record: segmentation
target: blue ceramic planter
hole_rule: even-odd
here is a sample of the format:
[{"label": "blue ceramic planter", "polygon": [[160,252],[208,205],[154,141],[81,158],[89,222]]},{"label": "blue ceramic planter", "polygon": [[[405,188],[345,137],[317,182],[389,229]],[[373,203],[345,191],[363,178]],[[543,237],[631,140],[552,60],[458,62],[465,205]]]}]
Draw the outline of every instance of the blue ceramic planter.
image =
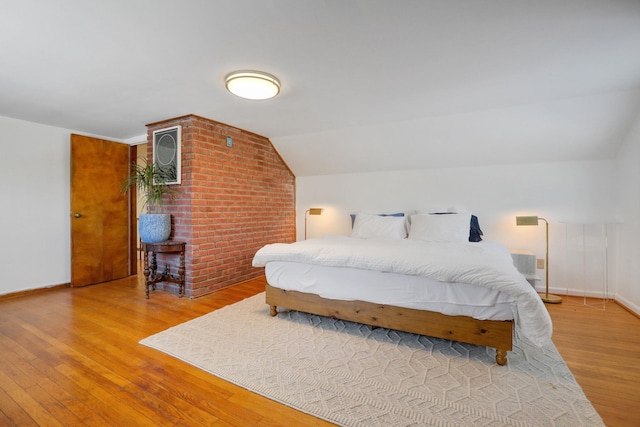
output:
[{"label": "blue ceramic planter", "polygon": [[159,243],[167,240],[171,232],[171,214],[141,214],[139,218],[139,234],[142,241],[146,243]]}]

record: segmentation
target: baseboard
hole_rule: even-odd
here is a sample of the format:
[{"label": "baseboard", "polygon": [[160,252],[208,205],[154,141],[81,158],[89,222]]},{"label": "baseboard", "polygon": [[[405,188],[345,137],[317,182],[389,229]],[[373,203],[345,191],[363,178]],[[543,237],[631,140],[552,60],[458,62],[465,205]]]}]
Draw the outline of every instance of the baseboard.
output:
[{"label": "baseboard", "polygon": [[[640,319],[640,306],[616,294],[606,294],[602,291],[596,291],[574,290],[564,288],[566,289],[550,289],[549,293],[560,296],[568,295],[581,297],[585,296],[589,298],[603,299],[612,300],[626,310]],[[543,294],[546,290],[542,287],[536,287],[536,291]]]},{"label": "baseboard", "polygon": [[62,288],[66,288],[70,287],[70,283],[65,283],[61,284],[48,286],[42,288],[38,288],[20,291],[0,295],[0,300],[2,300],[21,297],[36,294],[47,292],[58,289]]},{"label": "baseboard", "polygon": [[[560,296],[566,295],[571,296],[576,296],[581,297],[585,296],[590,298],[605,299],[615,299],[615,295],[611,293],[606,293],[603,291],[595,291],[579,289],[555,288],[550,288],[548,293]],[[537,293],[545,293],[546,289],[540,285],[535,287]]]},{"label": "baseboard", "polygon": [[616,303],[629,312],[639,318],[640,318],[640,306],[639,306],[624,298],[619,296],[616,296],[614,300]]}]

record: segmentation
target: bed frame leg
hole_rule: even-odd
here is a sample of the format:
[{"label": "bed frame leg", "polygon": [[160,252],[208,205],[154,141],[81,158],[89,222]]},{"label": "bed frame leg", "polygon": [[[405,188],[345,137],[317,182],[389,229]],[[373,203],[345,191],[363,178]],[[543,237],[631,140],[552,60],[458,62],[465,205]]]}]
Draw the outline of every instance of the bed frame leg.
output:
[{"label": "bed frame leg", "polygon": [[274,317],[277,315],[277,307],[275,305],[271,305],[270,308],[270,314],[273,318]]},{"label": "bed frame leg", "polygon": [[496,361],[498,365],[503,366],[507,364],[507,351],[502,349],[496,349]]}]

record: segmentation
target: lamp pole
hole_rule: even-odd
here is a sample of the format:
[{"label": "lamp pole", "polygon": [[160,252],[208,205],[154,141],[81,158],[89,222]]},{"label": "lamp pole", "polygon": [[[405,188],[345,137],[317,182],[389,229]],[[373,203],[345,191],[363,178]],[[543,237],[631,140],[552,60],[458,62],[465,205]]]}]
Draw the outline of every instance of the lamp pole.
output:
[{"label": "lamp pole", "polygon": [[539,219],[544,221],[546,225],[546,255],[545,263],[546,261],[545,272],[545,284],[546,288],[545,293],[541,298],[543,302],[548,303],[556,304],[562,302],[562,298],[555,295],[549,294],[549,223],[545,218],[539,217]]},{"label": "lamp pole", "polygon": [[307,214],[312,215],[321,215],[323,210],[322,208],[311,208],[307,210],[306,210],[304,215],[305,225],[304,238],[306,241],[307,237]]}]

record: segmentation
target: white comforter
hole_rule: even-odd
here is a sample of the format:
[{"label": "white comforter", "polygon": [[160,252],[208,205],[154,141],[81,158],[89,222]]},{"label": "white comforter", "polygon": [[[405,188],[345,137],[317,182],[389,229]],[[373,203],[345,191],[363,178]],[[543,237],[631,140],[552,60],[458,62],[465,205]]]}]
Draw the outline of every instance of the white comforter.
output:
[{"label": "white comforter", "polygon": [[536,292],[514,266],[510,253],[503,245],[494,242],[462,243],[434,243],[416,240],[358,239],[342,236],[328,236],[323,238],[306,240],[290,244],[270,244],[260,249],[255,255],[253,261],[253,267],[263,267],[270,261],[287,261],[338,267],[347,267],[429,277],[444,282],[462,282],[490,288],[507,293],[517,299],[515,316],[516,336],[527,338],[540,347],[550,340],[552,332],[551,320],[547,311]]}]

